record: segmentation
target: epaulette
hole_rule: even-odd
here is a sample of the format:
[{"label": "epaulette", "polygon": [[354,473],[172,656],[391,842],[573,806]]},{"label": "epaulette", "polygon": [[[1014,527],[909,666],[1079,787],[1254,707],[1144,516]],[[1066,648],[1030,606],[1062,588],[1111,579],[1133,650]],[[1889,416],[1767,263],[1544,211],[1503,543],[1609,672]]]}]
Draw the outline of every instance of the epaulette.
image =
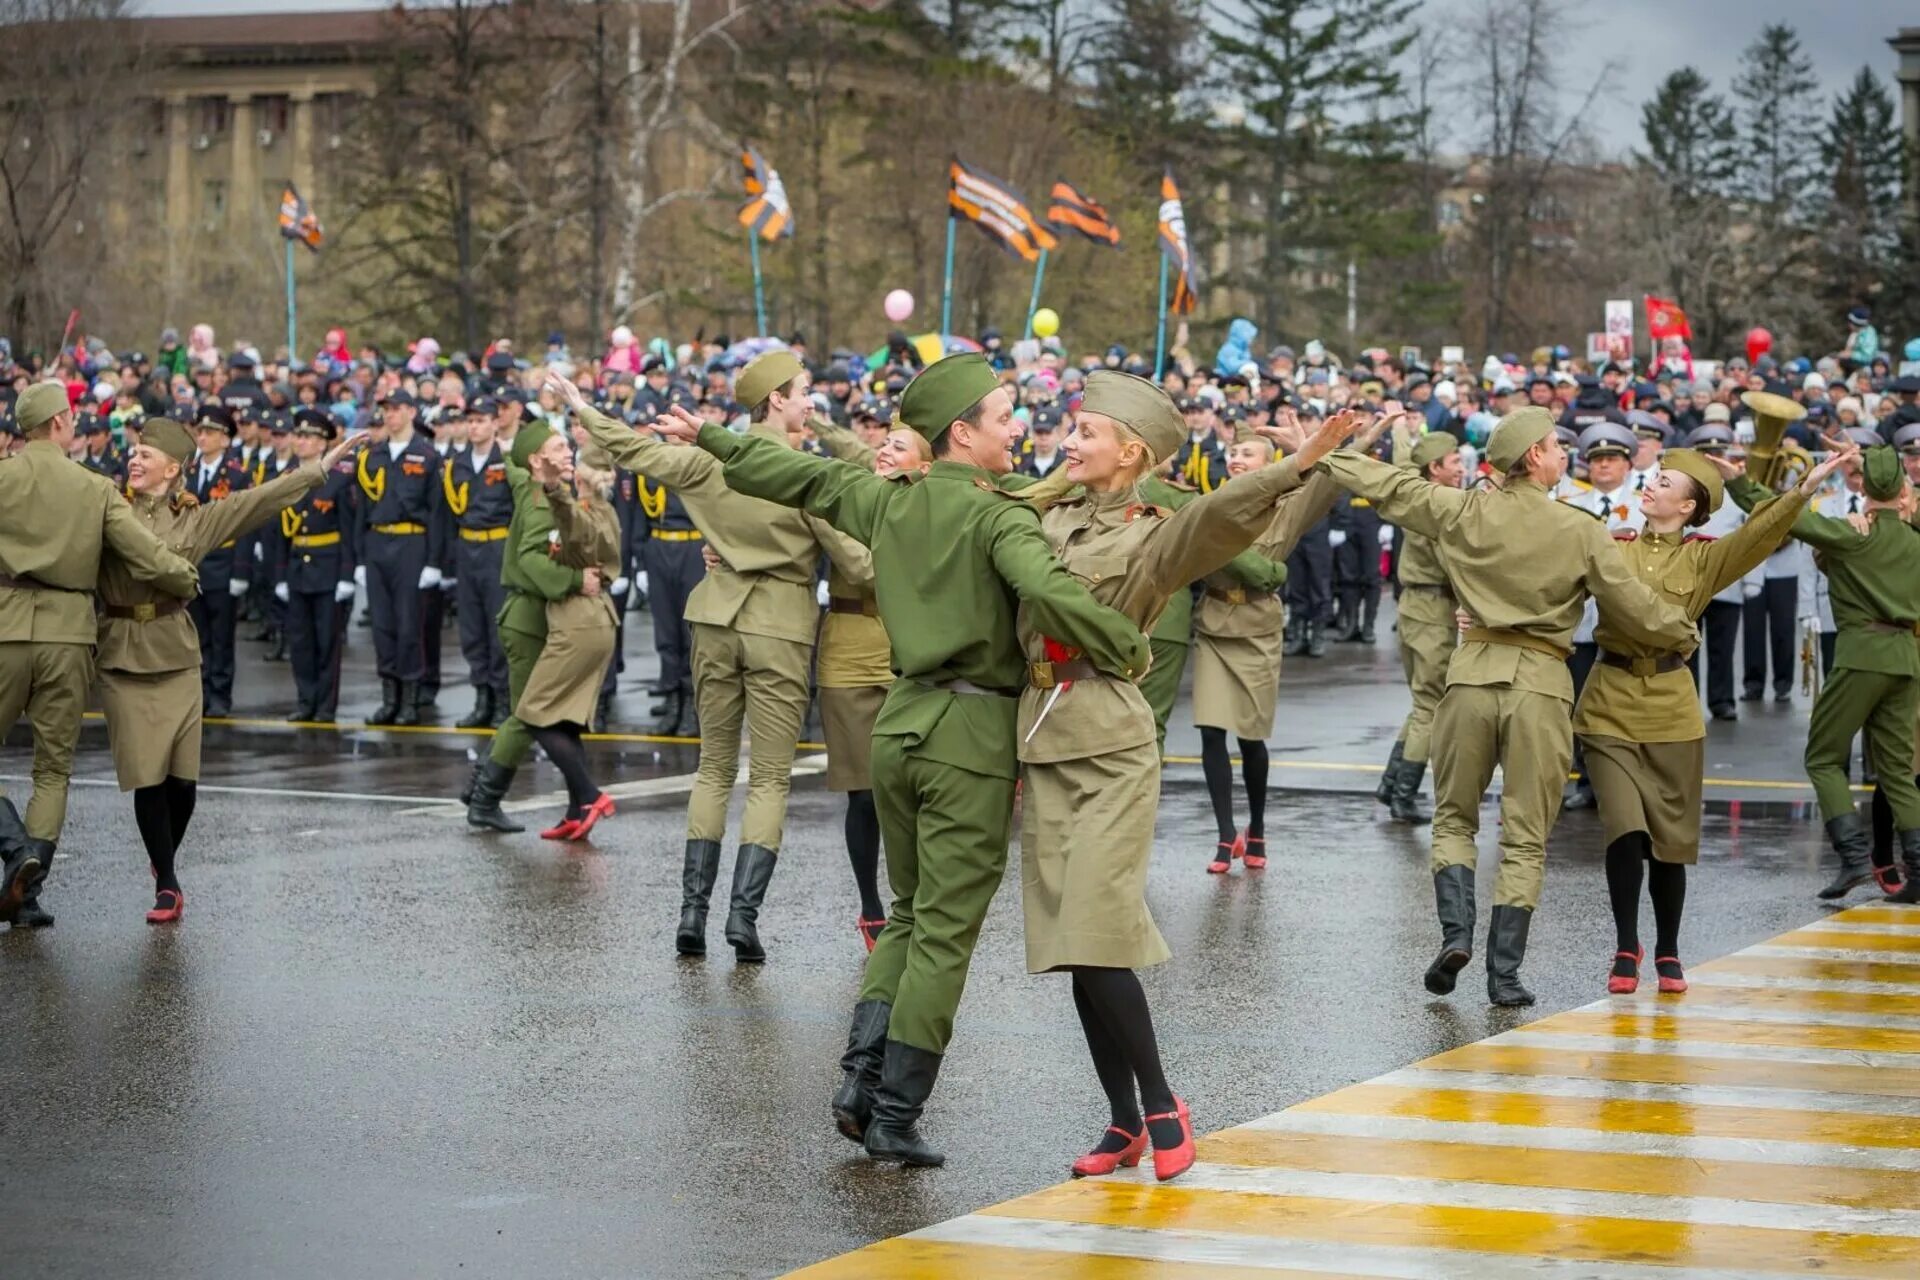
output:
[{"label": "epaulette", "polygon": [[183,489],[174,494],[170,500],[170,504],[175,512],[183,512],[192,510],[198,507],[200,503],[196,496],[190,491]]},{"label": "epaulette", "polygon": [[1636,542],[1639,535],[1637,530],[1630,528],[1619,528],[1611,531],[1610,535],[1616,542]]},{"label": "epaulette", "polygon": [[1696,533],[1688,533],[1683,539],[1683,543],[1690,543],[1697,542],[1710,543],[1718,540],[1718,535]]},{"label": "epaulette", "polygon": [[975,487],[991,495],[1017,502],[1022,500],[1019,492],[1003,490],[985,478],[976,476],[972,481]]},{"label": "epaulette", "polygon": [[1140,516],[1145,515],[1151,515],[1160,518],[1165,518],[1173,514],[1170,509],[1157,506],[1153,504],[1142,503],[1132,505],[1127,509],[1125,519],[1129,523]]}]

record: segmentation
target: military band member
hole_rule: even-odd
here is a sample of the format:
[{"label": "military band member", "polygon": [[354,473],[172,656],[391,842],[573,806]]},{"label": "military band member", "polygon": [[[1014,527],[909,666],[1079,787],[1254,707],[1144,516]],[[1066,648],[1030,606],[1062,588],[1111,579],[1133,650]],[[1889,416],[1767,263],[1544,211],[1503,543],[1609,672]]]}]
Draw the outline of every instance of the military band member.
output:
[{"label": "military band member", "polygon": [[456,591],[459,637],[476,698],[472,711],[455,723],[460,728],[496,727],[510,711],[507,666],[496,623],[506,597],[501,572],[513,509],[512,489],[507,474],[507,457],[493,438],[497,403],[489,396],[476,397],[463,411],[467,441],[451,449],[442,469],[443,511],[453,526],[448,542]]},{"label": "military band member", "polygon": [[[1421,825],[1431,819],[1419,809],[1418,797],[1430,755],[1433,716],[1446,689],[1446,670],[1458,643],[1457,604],[1434,538],[1411,530],[1403,530],[1396,568],[1399,591],[1396,620],[1400,653],[1413,703],[1391,752],[1376,798],[1388,806],[1395,821]],[[1396,445],[1396,462],[1402,462],[1423,479],[1443,487],[1460,488],[1465,473],[1458,441],[1450,432],[1429,432],[1415,441]]]},{"label": "military band member", "polygon": [[[216,543],[205,552],[198,569],[206,589],[190,602],[189,613],[199,640],[204,715],[217,718],[230,715],[236,656],[236,635],[240,603],[250,589],[253,572],[251,537],[236,537]],[[199,454],[188,463],[184,485],[200,505],[215,503],[252,487],[252,471],[231,448],[236,428],[232,411],[222,404],[206,404],[198,409],[193,427]]]},{"label": "military band member", "polygon": [[439,635],[425,633],[425,594],[438,591],[443,580],[445,524],[437,513],[442,501],[439,458],[428,440],[414,431],[417,402],[409,392],[398,388],[386,394],[380,404],[386,439],[361,453],[356,476],[363,492],[361,562],[357,568],[367,595],[383,701],[367,721],[368,725],[418,725],[426,646],[439,644]]},{"label": "military band member", "polygon": [[[280,513],[275,595],[283,601],[287,616],[286,635],[296,692],[296,707],[288,718],[295,723],[334,723],[338,702],[342,637],[355,594],[354,574],[362,532],[358,509],[361,496],[353,460],[344,458],[329,467],[320,487],[301,495]],[[293,414],[293,451],[301,466],[316,462],[339,435],[339,426],[329,414],[307,407]]]}]

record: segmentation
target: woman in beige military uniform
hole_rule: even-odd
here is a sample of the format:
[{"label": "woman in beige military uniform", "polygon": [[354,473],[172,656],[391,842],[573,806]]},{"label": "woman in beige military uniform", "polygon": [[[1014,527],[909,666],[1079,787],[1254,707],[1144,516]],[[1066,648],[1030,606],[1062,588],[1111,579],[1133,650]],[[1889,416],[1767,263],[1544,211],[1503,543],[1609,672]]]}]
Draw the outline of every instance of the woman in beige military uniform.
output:
[{"label": "woman in beige military uniform", "polygon": [[[155,904],[146,917],[151,924],[179,921],[185,904],[175,867],[177,852],[194,810],[201,753],[202,706],[201,657],[198,638],[183,601],[136,580],[125,564],[112,558],[102,562],[97,592],[102,613],[98,642],[98,681],[119,788],[133,792],[136,821],[151,862],[156,888]],[[198,450],[190,430],[168,418],[146,422],[142,440],[129,454],[128,477],[133,513],[171,550],[194,563],[217,547],[260,526],[324,481],[332,465],[358,446],[356,441],[341,441],[315,465],[301,466],[265,484],[203,506],[184,487],[185,466]]]},{"label": "woman in beige military uniform", "polygon": [[[1227,872],[1236,856],[1254,870],[1266,867],[1264,822],[1269,762],[1266,740],[1273,733],[1285,622],[1284,607],[1275,592],[1285,581],[1285,562],[1301,536],[1327,513],[1339,492],[1333,485],[1312,485],[1313,494],[1289,500],[1252,547],[1270,563],[1273,576],[1255,581],[1225,566],[1206,576],[1192,617],[1193,717],[1201,736],[1203,770],[1216,818],[1218,839],[1206,869],[1213,875]],[[1272,443],[1252,428],[1240,427],[1228,454],[1228,480],[1268,466],[1275,456]],[[1227,735],[1237,738],[1250,819],[1244,833],[1237,825],[1233,811],[1232,774]],[[1282,417],[1290,431],[1299,429],[1289,412]]]},{"label": "woman in beige military uniform", "polygon": [[[1637,990],[1643,953],[1637,932],[1643,866],[1656,921],[1656,967],[1660,992],[1678,993],[1687,986],[1678,955],[1678,935],[1684,903],[1687,867],[1698,860],[1705,730],[1697,688],[1683,651],[1662,651],[1628,640],[1603,610],[1594,635],[1601,651],[1580,695],[1571,726],[1581,739],[1607,842],[1606,873],[1617,938],[1608,991],[1619,995]],[[1617,544],[1636,576],[1697,619],[1715,595],[1766,559],[1783,542],[1811,494],[1842,459],[1838,453],[1811,471],[1795,490],[1758,508],[1730,535],[1717,539],[1689,537],[1722,503],[1725,485],[1716,467],[1700,452],[1681,448],[1664,454],[1660,473],[1639,495],[1646,526],[1634,541]]]},{"label": "woman in beige military uniform", "polygon": [[[1174,1178],[1194,1160],[1190,1118],[1164,1078],[1147,1002],[1134,970],[1167,960],[1170,952],[1151,920],[1144,895],[1159,789],[1159,758],[1153,712],[1135,683],[1101,677],[1085,658],[1023,625],[1022,643],[1031,664],[1031,685],[1020,697],[1019,728],[1023,777],[1022,880],[1029,971],[1070,971],[1077,1010],[1111,1111],[1111,1126],[1092,1151],[1073,1164],[1077,1177],[1137,1164],[1151,1139],[1157,1178]],[[1358,415],[1335,415],[1293,460],[1252,471],[1171,513],[1141,502],[1137,484],[1185,438],[1183,419],[1163,391],[1135,376],[1099,369],[1092,374],[1065,449],[1064,484],[1084,485],[1084,493],[1047,509],[1041,528],[1063,564],[1100,601],[1149,631],[1175,591],[1227,563],[1273,523],[1280,496],[1301,486],[1301,472],[1330,451],[1359,421]],[[1030,497],[1063,488],[1050,478],[1028,492]],[[1328,488],[1331,481],[1317,476],[1307,488]]]},{"label": "woman in beige military uniform", "polygon": [[592,718],[615,644],[616,620],[609,585],[620,573],[619,524],[611,503],[612,467],[604,454],[590,445],[575,462],[566,437],[555,432],[527,455],[531,474],[552,511],[555,529],[547,554],[582,575],[580,591],[546,603],[547,637],[513,712],[564,776],[570,801],[561,822],[539,833],[546,839],[574,841],[585,839],[595,825],[615,811],[614,801],[591,780],[581,739]]}]

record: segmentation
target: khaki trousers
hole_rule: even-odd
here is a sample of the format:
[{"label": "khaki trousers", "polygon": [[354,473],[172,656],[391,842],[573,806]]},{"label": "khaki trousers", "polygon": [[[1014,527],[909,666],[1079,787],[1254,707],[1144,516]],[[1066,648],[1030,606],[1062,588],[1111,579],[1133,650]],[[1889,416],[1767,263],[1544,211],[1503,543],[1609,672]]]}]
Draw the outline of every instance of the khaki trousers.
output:
[{"label": "khaki trousers", "polygon": [[1413,763],[1429,760],[1432,725],[1439,704],[1446,691],[1447,670],[1456,645],[1457,631],[1452,621],[1441,624],[1410,618],[1403,611],[1398,622],[1400,652],[1413,704],[1401,731],[1404,758]]},{"label": "khaki trousers", "polygon": [[22,641],[0,643],[0,734],[24,716],[34,732],[33,790],[23,818],[30,837],[57,842],[63,828],[74,753],[94,669],[94,648],[85,644]]},{"label": "khaki trousers", "polygon": [[1480,803],[1497,765],[1502,773],[1500,861],[1494,904],[1532,909],[1538,905],[1544,874],[1545,845],[1557,815],[1572,753],[1570,708],[1562,698],[1500,686],[1454,685],[1448,688],[1436,711],[1432,735],[1436,801],[1432,827],[1432,869],[1436,872],[1450,865],[1476,866]]},{"label": "khaki trousers", "polygon": [[740,841],[778,852],[781,844],[793,759],[809,700],[810,643],[743,634],[726,627],[692,623],[692,671],[701,738],[698,772],[688,805],[688,840],[725,841],[727,805],[738,774],[742,726],[750,736],[747,795]]}]

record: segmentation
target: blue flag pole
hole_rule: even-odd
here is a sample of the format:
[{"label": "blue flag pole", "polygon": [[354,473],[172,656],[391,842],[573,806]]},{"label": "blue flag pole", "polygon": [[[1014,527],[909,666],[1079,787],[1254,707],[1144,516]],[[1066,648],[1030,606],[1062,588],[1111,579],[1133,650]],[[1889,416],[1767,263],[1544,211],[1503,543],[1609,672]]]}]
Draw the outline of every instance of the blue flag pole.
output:
[{"label": "blue flag pole", "polygon": [[749,227],[747,234],[749,241],[753,278],[756,319],[758,336],[765,336],[768,331],[764,297],[761,261],[758,234]]},{"label": "blue flag pole", "polygon": [[1029,307],[1026,318],[1024,337],[1029,339],[1034,336],[1033,323],[1034,316],[1038,308],[1043,278],[1048,259],[1048,250],[1042,248],[1037,262],[1031,294]]},{"label": "blue flag pole", "polygon": [[285,238],[285,269],[286,279],[288,360],[293,361],[299,359],[296,336],[295,265],[294,241],[290,238]]},{"label": "blue flag pole", "polygon": [[951,333],[951,312],[953,288],[956,220],[949,214],[946,237],[943,293],[940,338],[944,344],[946,334]]},{"label": "blue flag pole", "polygon": [[1156,382],[1160,379],[1164,371],[1166,332],[1166,317],[1168,302],[1168,257],[1163,253],[1160,258],[1159,285],[1159,295],[1156,340],[1155,375]]}]

